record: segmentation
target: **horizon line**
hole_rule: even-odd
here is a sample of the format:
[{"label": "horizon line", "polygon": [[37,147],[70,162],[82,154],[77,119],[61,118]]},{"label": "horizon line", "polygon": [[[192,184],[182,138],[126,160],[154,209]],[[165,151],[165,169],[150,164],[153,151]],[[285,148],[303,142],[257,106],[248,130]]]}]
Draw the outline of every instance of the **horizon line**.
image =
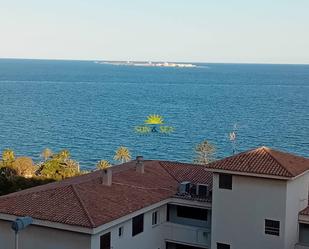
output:
[{"label": "horizon line", "polygon": [[237,64],[268,65],[304,65],[308,66],[309,62],[304,63],[282,62],[232,62],[228,62],[220,61],[222,62],[214,61],[184,61],[162,60],[127,60],[121,59],[123,60],[102,59],[76,59],[70,58],[72,59],[66,58],[41,58],[11,57],[0,57],[0,60],[34,60],[55,61],[83,61],[94,62],[98,61],[111,62],[128,62],[126,61],[135,62],[148,62],[150,61],[155,63],[159,62],[178,63],[191,63],[212,64]]}]

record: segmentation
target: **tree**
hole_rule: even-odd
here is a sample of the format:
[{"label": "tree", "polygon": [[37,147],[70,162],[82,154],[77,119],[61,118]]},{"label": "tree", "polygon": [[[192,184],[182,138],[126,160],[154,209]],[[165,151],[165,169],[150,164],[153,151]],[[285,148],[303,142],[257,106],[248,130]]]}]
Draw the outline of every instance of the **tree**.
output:
[{"label": "tree", "polygon": [[131,160],[131,156],[130,152],[127,147],[122,146],[118,148],[114,157],[114,160],[121,161],[121,163],[127,162]]},{"label": "tree", "polygon": [[15,159],[15,154],[13,150],[9,149],[5,149],[2,154],[2,161],[3,159],[4,166],[11,166],[12,163]]},{"label": "tree", "polygon": [[64,163],[61,164],[61,171],[59,172],[62,176],[62,178],[66,178],[75,176],[79,173],[80,169],[79,163],[76,161],[72,159],[66,159],[65,158]]},{"label": "tree", "polygon": [[59,157],[62,159],[66,159],[70,158],[70,152],[68,150],[64,149],[65,150],[61,150],[58,154],[58,158]]},{"label": "tree", "polygon": [[110,167],[111,167],[111,165],[109,161],[105,160],[100,160],[97,164],[97,166],[96,164],[97,169],[106,169]]},{"label": "tree", "polygon": [[45,161],[53,156],[53,153],[51,149],[47,148],[46,148],[42,151],[41,156],[44,160]]},{"label": "tree", "polygon": [[12,168],[17,172],[15,173],[19,176],[22,176],[28,178],[33,176],[34,174],[35,168],[32,159],[29,157],[18,157],[12,164]]},{"label": "tree", "polygon": [[206,140],[201,143],[197,145],[195,149],[196,157],[194,161],[195,163],[204,165],[209,163],[214,160],[215,147]]},{"label": "tree", "polygon": [[66,163],[57,159],[52,159],[50,160],[45,162],[41,167],[39,171],[39,175],[45,178],[49,178],[57,180],[61,180],[70,177],[76,176],[78,173],[78,163],[70,158]]},{"label": "tree", "polygon": [[0,170],[0,177],[7,178],[5,179],[10,179],[14,178],[17,174],[17,172],[13,169],[10,167],[1,167]]},{"label": "tree", "polygon": [[79,164],[78,162],[74,160],[69,158],[71,153],[67,150],[63,150],[58,153],[53,155],[50,159],[44,162],[40,165],[38,170],[38,174],[43,177],[59,180],[66,178],[75,176],[79,174]]},{"label": "tree", "polygon": [[4,173],[3,175],[3,170],[4,168],[0,169],[0,195],[8,194],[14,192],[33,187],[49,183],[55,181],[52,179],[45,179],[38,177],[29,178],[25,178],[20,176],[6,177]]}]

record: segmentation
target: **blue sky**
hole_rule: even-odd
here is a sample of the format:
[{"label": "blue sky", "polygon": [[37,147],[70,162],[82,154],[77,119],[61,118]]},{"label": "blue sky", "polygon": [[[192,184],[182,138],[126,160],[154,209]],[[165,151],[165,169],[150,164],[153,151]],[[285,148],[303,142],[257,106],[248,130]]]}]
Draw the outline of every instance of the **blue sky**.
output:
[{"label": "blue sky", "polygon": [[52,59],[129,60],[216,62],[281,63],[309,63],[309,0],[301,0],[182,0],[120,0],[60,0],[45,1],[39,0],[0,0],[0,58],[48,58]]}]

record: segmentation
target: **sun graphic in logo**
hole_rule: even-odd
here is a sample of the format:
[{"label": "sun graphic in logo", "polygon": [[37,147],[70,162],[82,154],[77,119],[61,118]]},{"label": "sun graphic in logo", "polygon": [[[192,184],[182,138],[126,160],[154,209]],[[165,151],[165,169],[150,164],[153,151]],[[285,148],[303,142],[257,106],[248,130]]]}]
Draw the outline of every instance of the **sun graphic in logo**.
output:
[{"label": "sun graphic in logo", "polygon": [[159,115],[153,114],[154,115],[149,115],[145,121],[146,124],[150,124],[154,125],[163,124],[163,117]]}]

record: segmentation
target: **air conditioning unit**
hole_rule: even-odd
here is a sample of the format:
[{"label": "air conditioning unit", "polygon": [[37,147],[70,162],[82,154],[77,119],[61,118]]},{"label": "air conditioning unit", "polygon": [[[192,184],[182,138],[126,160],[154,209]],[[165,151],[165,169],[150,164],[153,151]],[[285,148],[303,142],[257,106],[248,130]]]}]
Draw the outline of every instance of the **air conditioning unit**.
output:
[{"label": "air conditioning unit", "polygon": [[183,181],[185,182],[181,182],[179,186],[178,192],[180,193],[178,194],[185,194],[189,193],[190,189],[191,182],[187,181]]},{"label": "air conditioning unit", "polygon": [[191,183],[189,192],[191,196],[196,196],[197,194],[196,195],[197,191],[197,186],[198,185]]},{"label": "air conditioning unit", "polygon": [[209,188],[207,184],[197,184],[197,190],[196,192],[197,196],[204,198],[208,197],[209,195]]},{"label": "air conditioning unit", "polygon": [[207,243],[208,239],[209,233],[205,232],[207,231],[201,230],[197,230],[197,242],[200,243]]}]

